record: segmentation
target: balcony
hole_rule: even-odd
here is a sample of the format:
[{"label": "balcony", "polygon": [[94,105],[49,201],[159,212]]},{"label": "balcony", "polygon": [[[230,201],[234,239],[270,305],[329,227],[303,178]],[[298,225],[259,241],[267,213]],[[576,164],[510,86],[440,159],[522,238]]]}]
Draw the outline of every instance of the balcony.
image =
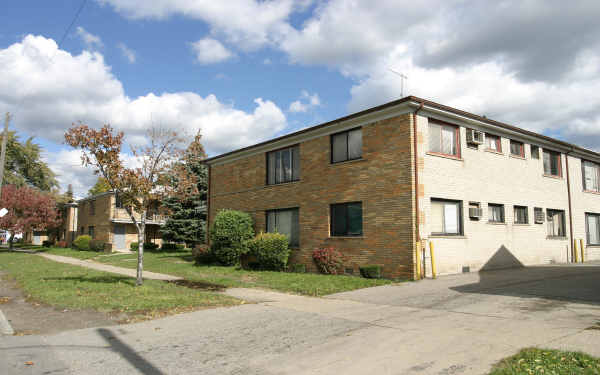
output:
[{"label": "balcony", "polygon": [[[133,223],[131,218],[125,209],[121,208],[114,208],[112,217],[110,221],[117,223]],[[164,225],[169,216],[155,212],[150,211],[147,215],[146,224],[151,224]],[[138,221],[141,216],[140,214],[134,212],[134,216]]]}]

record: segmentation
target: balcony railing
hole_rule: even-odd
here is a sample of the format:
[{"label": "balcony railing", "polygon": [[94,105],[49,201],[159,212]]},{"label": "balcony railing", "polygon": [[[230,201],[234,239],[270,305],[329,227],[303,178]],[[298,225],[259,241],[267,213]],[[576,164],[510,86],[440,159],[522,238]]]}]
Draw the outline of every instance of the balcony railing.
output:
[{"label": "balcony railing", "polygon": [[[119,222],[125,222],[132,223],[131,218],[125,209],[121,208],[115,208],[113,211],[113,215],[112,220]],[[164,224],[169,217],[166,215],[154,212],[147,212],[146,223],[159,224]],[[140,220],[141,216],[139,213],[134,212],[134,216],[136,220]]]}]

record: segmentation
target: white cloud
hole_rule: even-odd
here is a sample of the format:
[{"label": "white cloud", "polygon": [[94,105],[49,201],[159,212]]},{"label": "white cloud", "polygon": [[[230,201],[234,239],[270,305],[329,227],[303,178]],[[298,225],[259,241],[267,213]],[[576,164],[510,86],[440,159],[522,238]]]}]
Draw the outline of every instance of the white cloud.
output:
[{"label": "white cloud", "polygon": [[227,1],[199,0],[194,1],[184,0],[96,0],[100,3],[111,5],[116,11],[130,18],[137,19],[164,19],[175,14],[182,14],[189,18],[201,20],[205,22],[210,26],[212,34],[223,37],[230,43],[235,44],[245,50],[254,50],[265,45],[274,43],[290,28],[286,21],[290,14],[296,10],[301,10],[305,3],[297,4],[292,0],[267,1],[251,0],[231,0]]},{"label": "white cloud", "polygon": [[320,99],[318,93],[310,94],[305,90],[301,91],[300,99],[292,102],[290,105],[288,110],[293,113],[306,112],[310,109],[321,105]]},{"label": "white cloud", "polygon": [[[280,108],[271,101],[257,97],[253,111],[246,112],[220,101],[213,95],[203,97],[192,92],[151,93],[135,98],[126,97],[122,84],[111,72],[100,53],[85,51],[76,56],[59,49],[54,41],[40,36],[28,35],[20,42],[0,50],[0,81],[6,83],[0,86],[0,113],[7,111],[15,113],[14,123],[18,130],[33,136],[61,142],[65,131],[73,123],[82,122],[95,127],[107,123],[127,134],[127,141],[137,143],[142,140],[148,127],[154,124],[180,130],[188,134],[194,134],[199,128],[202,132],[204,145],[208,153],[213,155],[253,144],[273,137],[286,127],[286,117]],[[52,165],[56,158],[50,158]]]},{"label": "white cloud", "polygon": [[263,60],[263,64],[266,65],[271,65],[272,63],[272,62],[270,58],[266,58]]},{"label": "white cloud", "polygon": [[208,37],[199,40],[190,44],[192,49],[195,53],[197,62],[204,64],[211,64],[221,62],[231,58],[235,55],[229,50],[221,43],[217,40]]},{"label": "white cloud", "polygon": [[123,42],[117,44],[117,47],[121,50],[122,54],[128,61],[128,62],[132,64],[136,62],[136,55],[134,51],[126,46]]},{"label": "white cloud", "polygon": [[86,46],[87,49],[92,51],[103,47],[103,43],[100,37],[96,35],[87,32],[83,27],[79,26],[75,29],[77,34],[82,40]]},{"label": "white cloud", "polygon": [[81,154],[79,150],[69,149],[64,149],[54,152],[45,152],[43,158],[54,172],[62,190],[66,191],[68,185],[72,184],[74,195],[78,199],[86,196],[89,189],[96,181],[97,177],[91,168],[83,167],[81,163]]}]

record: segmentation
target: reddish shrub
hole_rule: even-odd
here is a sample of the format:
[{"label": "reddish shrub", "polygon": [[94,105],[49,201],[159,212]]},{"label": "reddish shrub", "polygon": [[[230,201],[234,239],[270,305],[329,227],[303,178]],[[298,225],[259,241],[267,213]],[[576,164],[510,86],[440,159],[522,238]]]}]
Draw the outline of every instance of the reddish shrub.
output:
[{"label": "reddish shrub", "polygon": [[323,273],[336,275],[343,265],[343,261],[341,253],[332,247],[326,247],[313,250],[313,258],[319,270]]},{"label": "reddish shrub", "polygon": [[66,248],[67,246],[66,241],[60,241],[56,242],[57,247]]}]

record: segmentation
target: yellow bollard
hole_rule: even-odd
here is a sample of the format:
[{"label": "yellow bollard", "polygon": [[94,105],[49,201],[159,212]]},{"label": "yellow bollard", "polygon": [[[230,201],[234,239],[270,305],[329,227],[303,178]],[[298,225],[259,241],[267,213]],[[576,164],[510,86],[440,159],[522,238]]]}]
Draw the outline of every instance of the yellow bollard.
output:
[{"label": "yellow bollard", "polygon": [[578,256],[577,241],[575,238],[573,241],[573,252],[574,258],[573,258],[575,263],[579,262],[578,261]]},{"label": "yellow bollard", "polygon": [[430,247],[431,265],[432,274],[432,278],[435,279],[436,277],[436,271],[434,253],[434,246],[433,242],[430,241],[429,243]]},{"label": "yellow bollard", "polygon": [[584,261],[584,255],[585,249],[583,239],[578,240],[580,241],[581,260],[582,264]]},{"label": "yellow bollard", "polygon": [[415,253],[416,257],[416,270],[415,275],[417,280],[420,280],[421,278],[421,254],[420,256],[421,251],[420,242],[417,241],[416,244],[416,249]]}]

